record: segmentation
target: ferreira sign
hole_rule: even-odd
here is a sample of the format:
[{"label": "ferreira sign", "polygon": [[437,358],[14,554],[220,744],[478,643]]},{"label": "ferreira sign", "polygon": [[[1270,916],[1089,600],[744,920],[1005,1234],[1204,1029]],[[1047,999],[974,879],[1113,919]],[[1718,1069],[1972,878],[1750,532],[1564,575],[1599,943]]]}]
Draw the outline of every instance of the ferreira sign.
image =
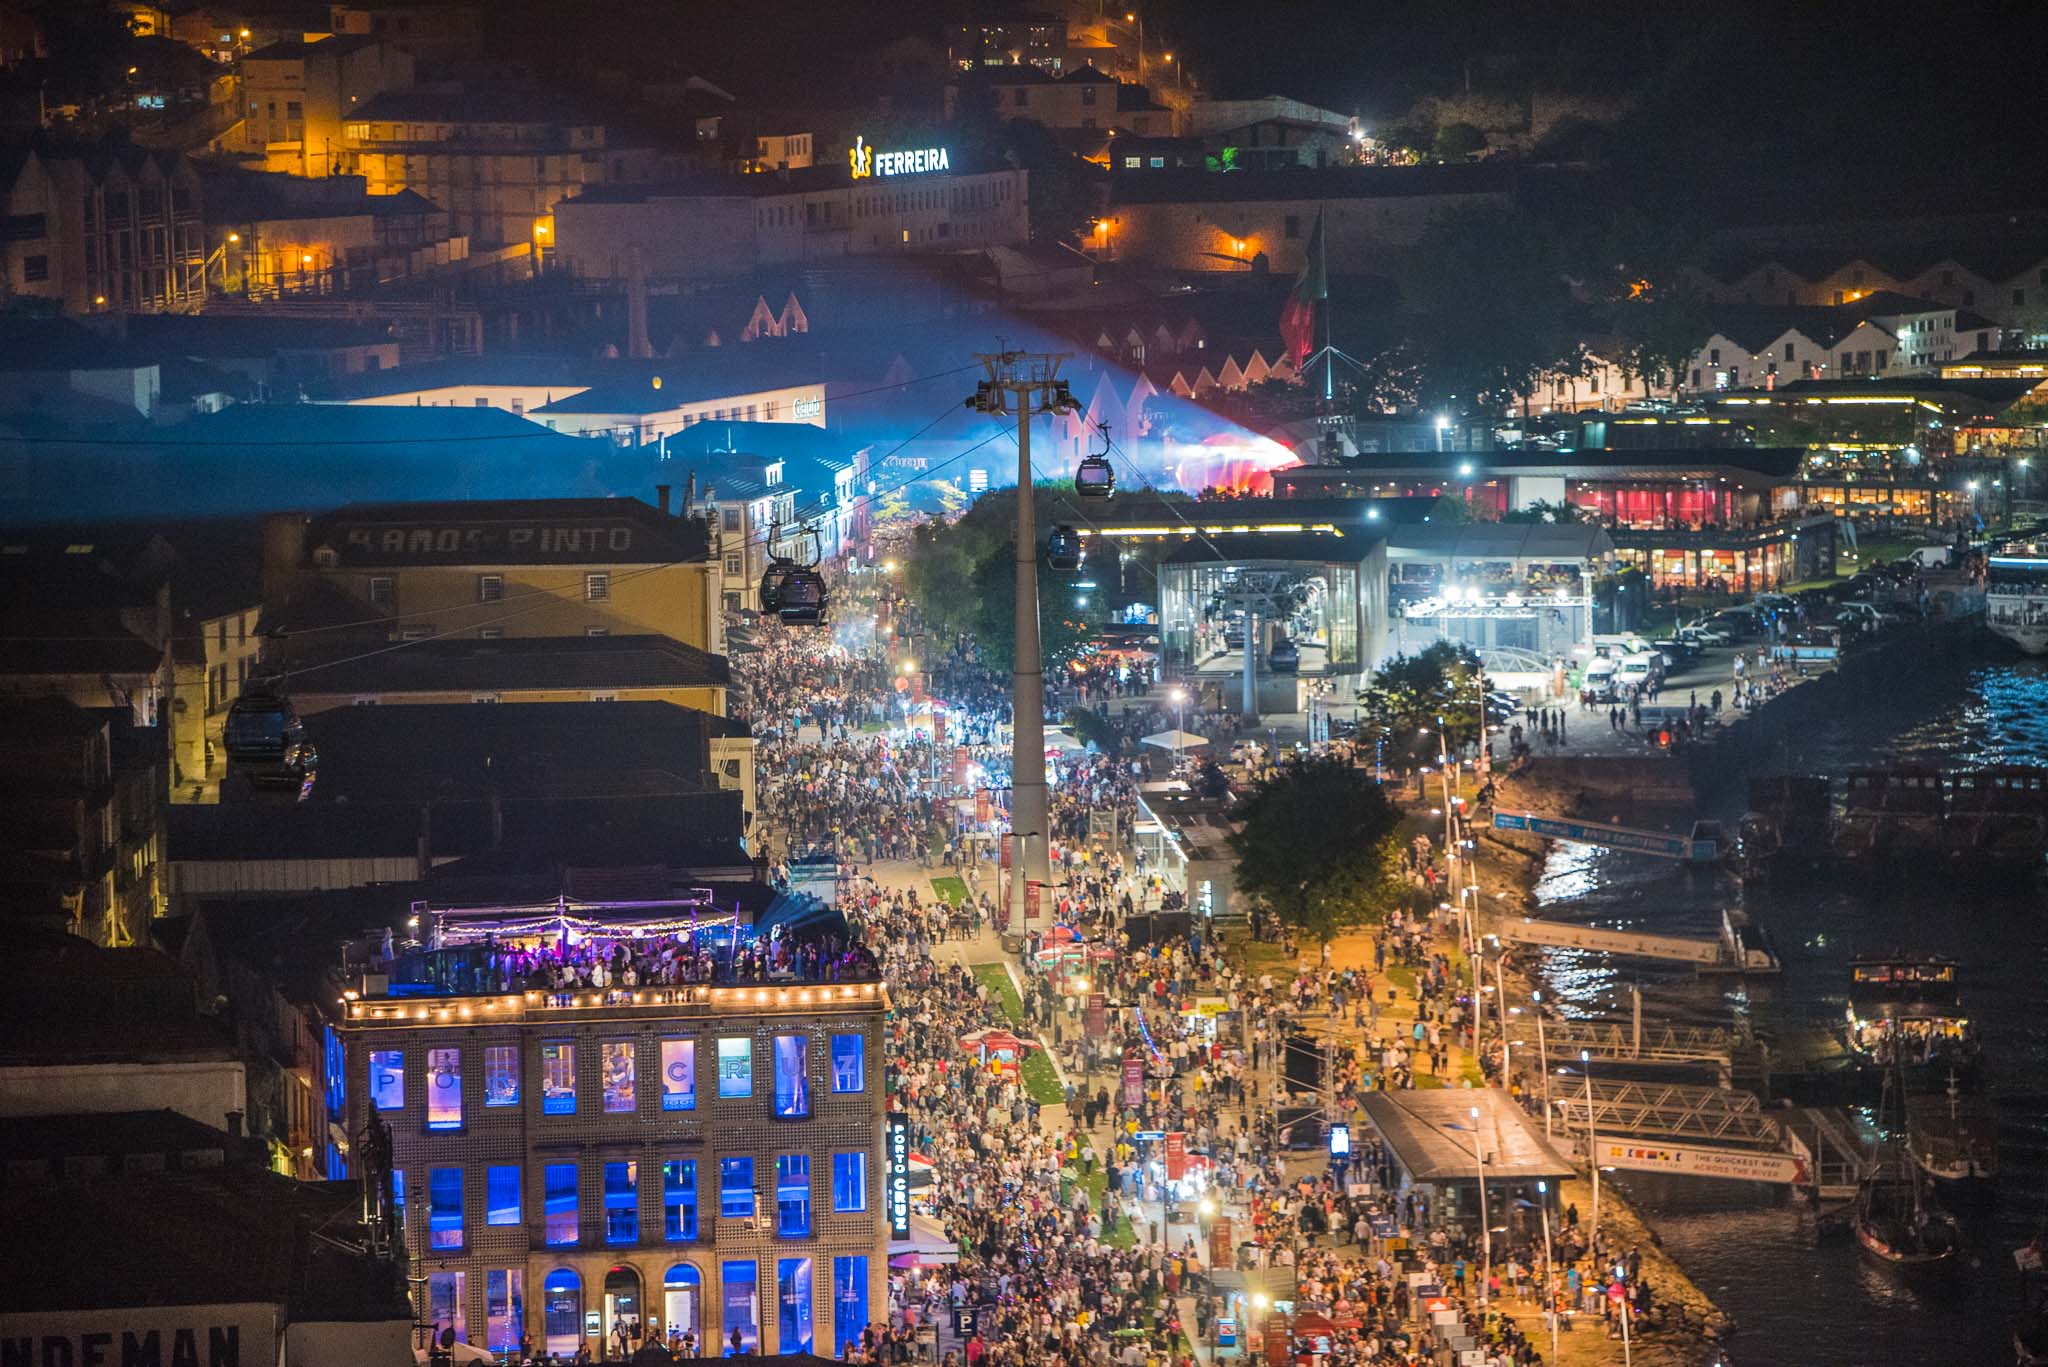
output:
[{"label": "ferreira sign", "polygon": [[942,147],[879,152],[865,143],[864,136],[857,136],[855,144],[848,150],[852,179],[950,171],[949,149]]}]

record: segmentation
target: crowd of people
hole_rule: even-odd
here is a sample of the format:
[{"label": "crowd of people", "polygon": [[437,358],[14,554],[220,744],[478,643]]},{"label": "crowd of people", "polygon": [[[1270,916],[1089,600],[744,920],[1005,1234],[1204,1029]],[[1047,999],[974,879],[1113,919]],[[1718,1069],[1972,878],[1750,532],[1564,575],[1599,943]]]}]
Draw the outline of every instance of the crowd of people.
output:
[{"label": "crowd of people", "polygon": [[[965,830],[977,790],[1008,786],[1008,692],[967,659],[926,662],[926,690],[944,704],[946,735],[935,753],[880,643],[868,649],[761,629],[735,665],[742,709],[759,735],[759,808],[768,839],[791,854],[833,855],[851,932],[889,982],[887,1102],[932,1170],[927,1206],[959,1261],[904,1271],[886,1321],[879,1318],[848,1357],[884,1363],[935,1351],[954,1367],[1192,1367],[1192,1347],[1249,1307],[1218,1286],[1187,1204],[1199,1191],[1233,1214],[1232,1246],[1216,1253],[1234,1273],[1292,1268],[1297,1306],[1331,1321],[1329,1340],[1294,1345],[1324,1367],[1415,1367],[1460,1333],[1483,1345],[1490,1367],[1542,1362],[1548,1317],[1612,1313],[1610,1296],[1574,1219],[1556,1231],[1553,1276],[1524,1218],[1483,1268],[1479,1247],[1412,1188],[1399,1192],[1391,1159],[1360,1123],[1349,1170],[1334,1171],[1317,1141],[1326,1103],[1353,1119],[1367,1092],[1458,1082],[1471,1004],[1435,938],[1438,867],[1425,843],[1403,859],[1415,896],[1378,928],[1370,966],[1303,965],[1289,942],[1279,965],[1256,972],[1172,912],[1163,880],[1128,842],[1145,735],[1186,720],[1228,740],[1229,720],[1143,697],[1128,676],[1101,669],[1063,685],[1093,716],[1084,729],[1097,748],[1062,759],[1052,802],[1052,933],[1033,932],[1009,969],[1022,1019],[1013,1019],[1002,990],[944,946],[979,933],[996,912],[986,852]],[[1018,1029],[1057,1059],[1063,1105],[1032,1094],[1019,1065],[992,1066],[962,1043],[994,1026]],[[959,867],[966,897],[926,895],[874,867],[891,860]],[[1321,1053],[1330,1085],[1312,1097],[1289,1090],[1288,1054],[1306,1047]],[[1192,1176],[1168,1187],[1159,1151],[1138,1137],[1159,1130],[1184,1134]],[[1456,1325],[1433,1323],[1417,1301],[1418,1280],[1461,1308]],[[1232,757],[1248,775],[1273,758],[1246,739]],[[1655,1313],[1647,1283],[1622,1260],[1627,1294]],[[1397,1016],[1391,966],[1412,984]]]}]

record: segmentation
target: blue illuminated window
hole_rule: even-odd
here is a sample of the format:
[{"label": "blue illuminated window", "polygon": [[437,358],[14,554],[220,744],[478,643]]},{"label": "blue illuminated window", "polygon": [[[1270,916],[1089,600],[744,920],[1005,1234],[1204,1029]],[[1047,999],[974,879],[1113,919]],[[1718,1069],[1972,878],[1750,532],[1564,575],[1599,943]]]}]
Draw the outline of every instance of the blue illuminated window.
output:
[{"label": "blue illuminated window", "polygon": [[427,1050],[427,1128],[431,1130],[456,1130],[462,1127],[463,1113],[461,1049],[457,1048],[435,1048]]},{"label": "blue illuminated window", "polygon": [[720,1160],[720,1216],[727,1218],[750,1218],[755,1212],[754,1166],[752,1157],[730,1157]]},{"label": "blue illuminated window", "polygon": [[663,1193],[665,1236],[669,1241],[692,1241],[698,1237],[698,1203],[696,1161],[692,1160],[668,1160],[663,1167]]},{"label": "blue illuminated window", "polygon": [[833,1260],[833,1290],[835,1355],[843,1361],[850,1350],[859,1347],[868,1321],[868,1259],[866,1255],[837,1256]]},{"label": "blue illuminated window", "polygon": [[833,1087],[834,1093],[857,1093],[864,1090],[864,1037],[859,1034],[834,1034],[831,1040],[831,1056]]},{"label": "blue illuminated window", "polygon": [[405,1095],[403,1063],[403,1052],[399,1050],[373,1050],[369,1056],[369,1073],[368,1086],[372,1103],[378,1111],[395,1111],[403,1108]]},{"label": "blue illuminated window", "polygon": [[808,1237],[811,1227],[810,1160],[808,1154],[783,1154],[777,1158],[777,1233],[784,1237]]},{"label": "blue illuminated window", "polygon": [[574,1043],[562,1041],[548,1041],[541,1044],[543,1095],[543,1111],[547,1114],[574,1114],[577,1108]]},{"label": "blue illuminated window", "polygon": [[858,1213],[867,1211],[867,1153],[863,1151],[835,1152],[832,1157],[833,1173],[833,1208],[835,1212]]},{"label": "blue illuminated window", "polygon": [[809,1354],[813,1346],[812,1259],[808,1257],[779,1259],[777,1270],[779,1351],[783,1354]]},{"label": "blue illuminated window", "polygon": [[460,1250],[464,1245],[463,1210],[463,1169],[451,1167],[430,1169],[429,1214],[430,1247],[437,1250]]},{"label": "blue illuminated window", "polygon": [[578,1177],[576,1164],[547,1164],[544,1173],[545,1242],[551,1246],[565,1246],[577,1244],[579,1237],[578,1202]]},{"label": "blue illuminated window", "polygon": [[519,1054],[517,1045],[485,1047],[485,1103],[487,1107],[513,1106],[518,1103],[520,1096]]},{"label": "blue illuminated window", "polygon": [[811,1107],[807,1073],[808,1051],[808,1037],[804,1035],[777,1035],[773,1042],[774,1088],[774,1114],[779,1119],[801,1119],[809,1116]]},{"label": "blue illuminated window", "polygon": [[727,1356],[731,1356],[730,1336],[735,1330],[739,1334],[739,1353],[751,1355],[759,1350],[759,1307],[758,1268],[752,1260],[723,1262],[721,1271],[723,1323],[727,1336]]},{"label": "blue illuminated window", "polygon": [[492,1165],[487,1168],[486,1213],[486,1226],[518,1226],[522,1218],[522,1169],[517,1165]]},{"label": "blue illuminated window", "polygon": [[629,1244],[638,1243],[639,1233],[637,1170],[637,1161],[615,1161],[604,1164],[606,1227],[606,1243]]},{"label": "blue illuminated window", "polygon": [[744,1098],[752,1095],[752,1041],[746,1038],[722,1038],[717,1041],[719,1096],[724,1099]]}]

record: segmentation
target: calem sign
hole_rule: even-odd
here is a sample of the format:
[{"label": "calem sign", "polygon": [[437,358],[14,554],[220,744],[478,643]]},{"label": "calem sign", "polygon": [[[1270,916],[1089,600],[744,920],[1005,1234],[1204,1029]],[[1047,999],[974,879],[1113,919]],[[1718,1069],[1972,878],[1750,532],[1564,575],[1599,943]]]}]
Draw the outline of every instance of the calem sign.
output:
[{"label": "calem sign", "polygon": [[848,150],[852,179],[950,171],[950,159],[948,149],[940,147],[893,151],[878,151],[865,143],[864,136],[857,136],[855,144]]}]

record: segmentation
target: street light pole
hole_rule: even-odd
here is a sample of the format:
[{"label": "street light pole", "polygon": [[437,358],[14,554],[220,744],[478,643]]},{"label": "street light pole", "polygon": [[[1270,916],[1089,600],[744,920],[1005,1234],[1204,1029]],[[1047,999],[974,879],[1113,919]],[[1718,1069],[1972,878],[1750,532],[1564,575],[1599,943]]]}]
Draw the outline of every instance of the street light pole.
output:
[{"label": "street light pole", "polygon": [[1019,919],[1028,915],[1028,885],[1034,881],[1043,886],[1050,884],[1048,799],[1044,771],[1044,680],[1039,626],[1034,488],[1030,449],[1031,421],[1036,415],[1063,415],[1077,410],[1066,383],[1056,377],[1066,354],[1007,352],[977,355],[988,375],[965,405],[982,413],[1017,418],[1018,465],[1015,570],[1015,657],[1013,673],[1012,800],[1012,899]]},{"label": "street light pole", "polygon": [[1599,1221],[1600,1181],[1595,1122],[1590,1072],[1590,1051],[1581,1049],[1582,1071],[1585,1083],[1585,1099],[1587,1111],[1587,1143],[1593,1198],[1589,1248],[1597,1248],[1597,1236]]},{"label": "street light pole", "polygon": [[1541,990],[1534,990],[1532,996],[1538,1039],[1539,1064],[1544,1081],[1544,1092],[1543,1096],[1546,1138],[1552,1134],[1552,1110],[1550,1073],[1545,1036],[1544,1014],[1541,1005]]},{"label": "street light pole", "polygon": [[1541,1217],[1544,1242],[1544,1266],[1543,1287],[1544,1317],[1549,1325],[1553,1347],[1551,1362],[1559,1361],[1559,1331],[1557,1311],[1552,1283],[1552,1245],[1547,1210],[1547,1181],[1539,1180],[1539,1209]]},{"label": "street light pole", "polygon": [[1483,1146],[1480,1128],[1480,1109],[1474,1105],[1469,1112],[1472,1122],[1478,1182],[1478,1196],[1482,1238],[1482,1267],[1479,1285],[1481,1303],[1485,1304],[1489,1299],[1488,1290],[1490,1282],[1490,1224],[1487,1212]]}]

